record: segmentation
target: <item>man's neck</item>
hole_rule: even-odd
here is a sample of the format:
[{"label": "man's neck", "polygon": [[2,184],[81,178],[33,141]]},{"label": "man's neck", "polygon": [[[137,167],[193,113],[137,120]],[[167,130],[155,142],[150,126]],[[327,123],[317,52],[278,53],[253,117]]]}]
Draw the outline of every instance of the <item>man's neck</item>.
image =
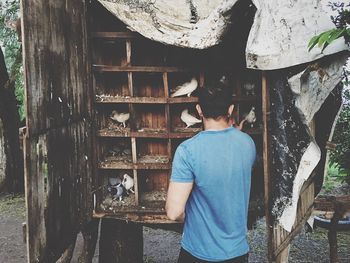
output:
[{"label": "man's neck", "polygon": [[204,130],[221,130],[231,127],[225,118],[221,118],[217,120],[216,120],[212,118],[203,118]]}]

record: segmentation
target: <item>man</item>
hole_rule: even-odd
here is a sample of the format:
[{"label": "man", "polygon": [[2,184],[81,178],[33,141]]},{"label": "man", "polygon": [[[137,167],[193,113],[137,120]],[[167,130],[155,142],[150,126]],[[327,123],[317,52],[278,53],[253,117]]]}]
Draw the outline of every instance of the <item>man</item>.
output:
[{"label": "man", "polygon": [[246,238],[247,228],[247,216],[250,191],[251,171],[256,155],[255,145],[250,136],[231,126],[232,122],[230,119],[233,112],[232,95],[223,83],[219,82],[214,85],[207,85],[199,90],[199,104],[195,107],[203,120],[204,130],[192,138],[180,144],[175,153],[166,206],[167,215],[171,220],[184,221],[184,228],[179,258],[178,262],[248,262],[248,256],[249,246]]}]

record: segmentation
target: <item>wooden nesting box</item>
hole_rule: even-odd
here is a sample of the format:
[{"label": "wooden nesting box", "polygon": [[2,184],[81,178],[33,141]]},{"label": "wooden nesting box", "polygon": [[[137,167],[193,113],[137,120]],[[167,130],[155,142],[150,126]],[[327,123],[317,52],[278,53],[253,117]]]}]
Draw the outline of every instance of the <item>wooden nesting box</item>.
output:
[{"label": "wooden nesting box", "polygon": [[[205,50],[186,49],[168,46],[149,40],[130,30],[95,1],[33,1],[23,0],[22,5],[23,46],[27,112],[27,128],[24,140],[27,212],[27,231],[28,257],[30,261],[55,262],[64,251],[70,247],[77,233],[84,229],[91,218],[110,217],[130,220],[143,223],[173,223],[166,218],[164,209],[166,194],[170,176],[172,159],[178,144],[202,130],[200,124],[187,129],[180,117],[182,111],[187,108],[192,115],[196,115],[195,106],[198,100],[195,91],[191,96],[171,97],[172,90],[193,78],[197,80],[200,88],[209,80],[226,76],[228,84],[232,89],[232,101],[235,105],[234,117],[238,124],[254,106],[257,119],[253,126],[245,125],[243,130],[251,135],[256,144],[258,156],[252,179],[251,202],[264,209],[263,213],[250,210],[250,218],[266,213],[269,259],[281,258],[288,249],[288,245],[311,213],[314,194],[313,176],[303,185],[298,210],[298,216],[291,233],[287,232],[271,219],[271,212],[268,208],[271,196],[269,165],[269,72],[245,69],[245,46],[250,27],[249,23],[242,25],[218,46]],[[121,201],[112,199],[110,185],[126,173],[134,179],[134,191]],[[112,119],[114,112],[131,114],[125,125]]]},{"label": "wooden nesting box", "polygon": [[[261,72],[244,69],[243,65],[223,61],[212,65],[210,60],[214,56],[225,56],[222,50],[208,51],[199,51],[168,46],[151,41],[127,29],[125,25],[98,5],[92,14],[92,28],[91,37],[93,81],[93,87],[95,103],[96,151],[98,163],[98,189],[95,193],[96,197],[95,217],[107,216],[155,223],[167,221],[164,208],[171,170],[171,164],[176,149],[179,144],[202,130],[201,123],[187,128],[180,117],[183,110],[188,109],[191,115],[196,116],[195,106],[198,101],[195,92],[189,96],[171,97],[176,87],[194,79],[198,82],[198,89],[202,88],[207,80],[225,75],[227,83],[232,89],[232,101],[235,106],[234,118],[238,124],[254,106],[257,120],[253,125],[246,124],[243,129],[254,138],[258,151],[258,164],[254,172],[253,191],[260,192],[263,201],[262,130],[262,111]],[[120,200],[112,190],[111,184],[122,178],[125,173],[134,179],[134,191]],[[112,116],[119,116],[120,113],[129,114],[129,119],[124,123],[119,122]]]}]

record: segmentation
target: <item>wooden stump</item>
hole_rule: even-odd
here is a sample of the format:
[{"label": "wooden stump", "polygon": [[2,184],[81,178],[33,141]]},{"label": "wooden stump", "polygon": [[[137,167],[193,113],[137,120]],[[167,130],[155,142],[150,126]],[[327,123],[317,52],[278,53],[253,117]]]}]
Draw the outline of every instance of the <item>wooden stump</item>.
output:
[{"label": "wooden stump", "polygon": [[143,240],[142,225],[118,220],[114,219],[102,219],[101,226],[101,233],[99,245],[100,252],[99,259],[99,263],[134,263],[143,262]]}]

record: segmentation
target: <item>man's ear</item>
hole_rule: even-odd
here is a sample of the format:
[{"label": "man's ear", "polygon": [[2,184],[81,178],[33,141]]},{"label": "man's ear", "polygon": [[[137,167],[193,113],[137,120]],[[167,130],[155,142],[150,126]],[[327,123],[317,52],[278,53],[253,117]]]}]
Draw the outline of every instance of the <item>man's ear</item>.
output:
[{"label": "man's ear", "polygon": [[203,117],[203,113],[201,108],[199,104],[197,104],[196,107],[196,109],[200,117]]},{"label": "man's ear", "polygon": [[234,108],[234,106],[235,105],[231,104],[228,109],[228,115],[231,116]]}]

